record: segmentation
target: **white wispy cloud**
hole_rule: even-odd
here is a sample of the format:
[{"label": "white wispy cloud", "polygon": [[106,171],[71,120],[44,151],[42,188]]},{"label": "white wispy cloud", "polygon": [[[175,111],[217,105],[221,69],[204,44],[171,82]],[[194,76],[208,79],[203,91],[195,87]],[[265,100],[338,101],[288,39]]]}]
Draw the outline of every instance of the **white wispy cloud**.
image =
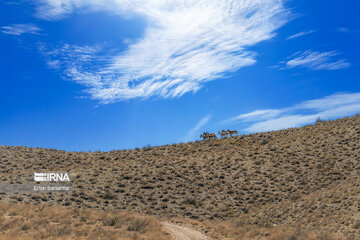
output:
[{"label": "white wispy cloud", "polygon": [[297,53],[291,57],[294,58],[285,62],[285,67],[288,68],[303,67],[308,68],[314,70],[336,70],[346,68],[352,65],[345,59],[339,59],[339,53],[335,51],[324,52],[320,52],[310,50],[306,51]]},{"label": "white wispy cloud", "polygon": [[237,116],[224,121],[225,122],[241,122],[249,125],[243,130],[246,132],[258,132],[269,131],[301,126],[315,122],[317,118],[325,119],[333,119],[352,115],[360,113],[360,93],[339,93],[333,95],[327,96],[323,98],[306,101],[289,107],[278,109],[272,109],[258,110]]},{"label": "white wispy cloud", "polygon": [[[39,0],[36,16],[44,19],[53,20],[64,17],[75,11],[108,11],[123,17],[141,16],[149,23],[143,38],[135,42],[131,41],[128,45],[127,50],[112,57],[99,68],[77,68],[75,63],[71,69],[66,70],[75,81],[82,79],[90,79],[91,84],[87,84],[86,80],[82,80],[85,85],[92,85],[88,90],[92,97],[106,103],[133,98],[145,98],[153,96],[159,96],[165,98],[178,97],[188,92],[196,92],[208,81],[225,77],[243,67],[255,64],[256,60],[256,53],[248,50],[249,47],[274,36],[274,32],[287,21],[289,13],[285,8],[282,0],[190,0],[186,1],[168,0],[157,0],[151,1],[135,0]],[[94,81],[98,83],[94,86]]]},{"label": "white wispy cloud", "polygon": [[335,30],[342,33],[358,33],[360,30],[358,29],[351,29],[343,27],[341,27]]},{"label": "white wispy cloud", "polygon": [[223,123],[226,123],[241,120],[247,122],[253,121],[257,121],[270,118],[275,117],[281,114],[282,112],[282,110],[274,109],[267,109],[263,110],[258,110],[248,113],[239,115],[235,117],[223,121]]},{"label": "white wispy cloud", "polygon": [[49,60],[46,62],[49,68],[55,69],[59,69],[61,64],[59,60]]},{"label": "white wispy cloud", "polygon": [[286,38],[288,40],[298,38],[302,36],[303,36],[316,32],[313,30],[309,30],[311,31],[306,31],[300,32],[296,34],[290,36]]},{"label": "white wispy cloud", "polygon": [[56,47],[47,46],[46,44],[39,44],[39,50],[44,57],[48,67],[54,69],[63,70],[63,78],[70,79],[91,88],[98,88],[102,87],[103,82],[105,82],[105,78],[101,79],[101,76],[98,74],[92,74],[90,68],[100,68],[110,60],[106,56],[102,56],[103,52],[103,46],[99,45],[93,46],[79,46],[66,44]]},{"label": "white wispy cloud", "polygon": [[30,34],[38,34],[41,30],[39,27],[34,24],[11,24],[13,25],[4,26],[0,27],[2,33],[12,35],[19,35],[27,33]]},{"label": "white wispy cloud", "polygon": [[187,142],[192,140],[196,138],[197,138],[196,134],[199,134],[199,130],[206,124],[207,124],[210,119],[211,119],[212,115],[210,114],[209,114],[205,116],[200,120],[197,123],[186,135],[182,140],[183,142]]},{"label": "white wispy cloud", "polygon": [[347,28],[341,27],[342,28],[338,28],[337,31],[340,32],[347,33],[351,31]]}]

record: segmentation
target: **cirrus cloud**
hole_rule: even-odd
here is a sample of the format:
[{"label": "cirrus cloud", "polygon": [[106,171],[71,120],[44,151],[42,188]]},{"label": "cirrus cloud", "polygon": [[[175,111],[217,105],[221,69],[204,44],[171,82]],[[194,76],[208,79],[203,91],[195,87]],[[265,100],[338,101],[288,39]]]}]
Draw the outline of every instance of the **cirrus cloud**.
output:
[{"label": "cirrus cloud", "polygon": [[[141,16],[148,22],[148,26],[145,30],[144,37],[136,42],[128,44],[128,49],[110,57],[100,65],[92,67],[92,61],[67,60],[65,71],[68,77],[89,87],[88,91],[92,98],[99,100],[103,103],[109,103],[134,98],[145,98],[153,96],[159,96],[165,98],[179,97],[186,93],[198,91],[206,82],[225,77],[241,68],[255,64],[256,60],[256,52],[250,51],[249,47],[274,36],[274,32],[287,21],[289,12],[285,9],[283,0],[202,0],[177,1],[173,0],[157,0],[151,1],[137,0],[39,0],[36,16],[43,19],[52,20],[63,18],[75,11],[109,11],[122,17]],[[93,54],[94,58],[103,57],[99,52]]]},{"label": "cirrus cloud", "polygon": [[26,33],[31,34],[38,34],[41,30],[39,27],[34,24],[28,23],[30,24],[14,24],[0,27],[2,33],[10,35],[14,35],[18,36]]},{"label": "cirrus cloud", "polygon": [[338,59],[339,53],[335,51],[324,52],[320,52],[310,50],[303,52],[299,52],[292,56],[294,58],[286,62],[286,68],[304,67],[308,68],[312,70],[336,70],[350,67],[351,65],[347,60],[343,59]]},{"label": "cirrus cloud", "polygon": [[252,112],[239,115],[224,121],[224,123],[235,122],[241,122],[248,125],[245,129],[245,132],[259,132],[277,130],[301,126],[315,122],[317,118],[326,119],[333,119],[352,115],[360,113],[360,93],[337,93],[323,98],[310,100],[302,102],[293,106],[277,109],[268,109],[256,110]]},{"label": "cirrus cloud", "polygon": [[195,135],[198,134],[202,127],[206,125],[208,123],[212,116],[211,114],[207,114],[207,115],[200,119],[193,128],[190,129],[185,137],[183,137],[182,141],[185,142],[187,142],[196,139]]},{"label": "cirrus cloud", "polygon": [[288,40],[297,38],[310,34],[316,32],[313,30],[309,30],[311,31],[305,31],[297,33],[286,38]]}]

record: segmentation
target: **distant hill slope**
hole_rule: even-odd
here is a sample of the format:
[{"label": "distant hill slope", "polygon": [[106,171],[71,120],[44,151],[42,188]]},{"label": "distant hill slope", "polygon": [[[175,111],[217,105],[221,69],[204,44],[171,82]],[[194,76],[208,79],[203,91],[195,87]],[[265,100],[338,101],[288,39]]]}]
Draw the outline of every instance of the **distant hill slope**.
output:
[{"label": "distant hill slope", "polygon": [[314,125],[278,131],[254,134],[210,141],[200,141],[132,150],[101,152],[68,152],[48,149],[19,147],[0,146],[0,174],[2,183],[33,183],[33,173],[44,171],[71,171],[73,191],[69,194],[0,194],[0,200],[6,202],[45,203],[51,205],[77,206],[90,208],[121,209],[157,216],[162,218],[183,217],[201,220],[231,220],[240,224],[257,224],[263,226],[285,224],[295,225],[299,224],[309,229],[322,228],[360,237],[360,202],[360,115],[354,117],[318,123]]}]

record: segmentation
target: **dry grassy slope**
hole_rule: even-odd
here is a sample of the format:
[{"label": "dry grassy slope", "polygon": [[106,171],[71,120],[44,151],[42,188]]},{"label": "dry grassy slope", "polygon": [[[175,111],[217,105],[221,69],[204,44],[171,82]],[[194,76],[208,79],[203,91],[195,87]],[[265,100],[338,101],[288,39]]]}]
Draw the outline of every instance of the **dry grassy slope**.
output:
[{"label": "dry grassy slope", "polygon": [[12,194],[0,195],[1,201],[55,204],[108,209],[117,208],[164,217],[187,217],[201,220],[205,219],[216,220],[233,219],[242,224],[270,225],[275,224],[301,224],[309,228],[321,227],[358,235],[359,231],[352,226],[360,219],[360,115],[354,117],[319,123],[299,128],[243,136],[206,142],[202,141],[131,150],[103,152],[67,152],[48,149],[0,146],[0,181],[10,183],[32,183],[34,171],[71,171],[73,178],[73,190],[71,194],[32,195]]},{"label": "dry grassy slope", "polygon": [[82,240],[86,239],[93,240],[99,239],[118,240],[128,240],[132,239],[141,240],[171,240],[170,234],[165,231],[160,223],[155,218],[126,212],[118,210],[114,211],[106,211],[91,209],[81,209],[58,206],[45,206],[42,204],[37,205],[19,204],[8,204],[0,202],[0,240],[19,240],[42,239]]}]

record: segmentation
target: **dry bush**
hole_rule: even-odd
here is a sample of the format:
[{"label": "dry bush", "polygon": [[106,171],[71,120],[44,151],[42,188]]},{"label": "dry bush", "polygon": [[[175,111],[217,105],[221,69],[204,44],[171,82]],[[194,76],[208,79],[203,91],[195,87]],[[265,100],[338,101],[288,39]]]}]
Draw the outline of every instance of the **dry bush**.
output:
[{"label": "dry bush", "polygon": [[127,229],[128,231],[132,231],[141,233],[145,233],[150,224],[149,219],[143,218],[135,218],[137,219],[132,219],[132,221],[130,221],[128,226]]},{"label": "dry bush", "polygon": [[360,229],[360,220],[358,220],[358,221],[354,223],[353,228],[356,229]]}]

